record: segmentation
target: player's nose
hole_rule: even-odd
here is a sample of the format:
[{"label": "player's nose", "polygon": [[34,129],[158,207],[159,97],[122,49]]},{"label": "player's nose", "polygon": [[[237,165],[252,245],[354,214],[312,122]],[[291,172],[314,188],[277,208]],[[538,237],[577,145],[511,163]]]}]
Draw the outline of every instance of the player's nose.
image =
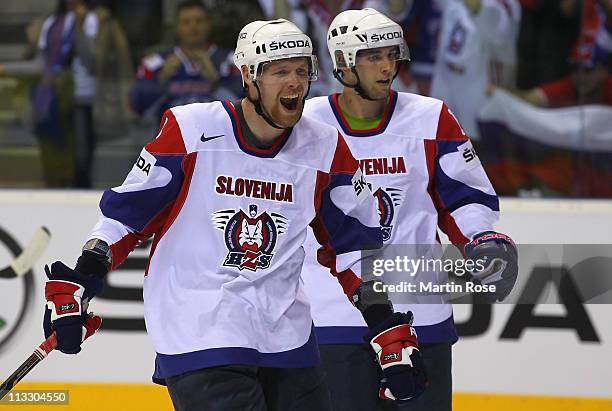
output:
[{"label": "player's nose", "polygon": [[293,71],[288,77],[287,80],[287,85],[293,88],[297,88],[301,83],[302,78],[300,76],[297,72]]},{"label": "player's nose", "polygon": [[384,58],[381,64],[380,68],[383,73],[387,74],[394,70],[396,62],[394,58],[390,57],[385,57],[387,58]]}]

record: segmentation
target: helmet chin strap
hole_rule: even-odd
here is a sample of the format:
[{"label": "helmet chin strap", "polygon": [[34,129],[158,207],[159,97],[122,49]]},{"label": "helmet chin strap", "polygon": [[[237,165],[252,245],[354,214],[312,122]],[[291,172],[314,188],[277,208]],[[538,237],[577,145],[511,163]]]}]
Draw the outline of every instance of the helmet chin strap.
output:
[{"label": "helmet chin strap", "polygon": [[[355,66],[350,69],[357,79],[356,84],[350,84],[346,82],[340,74],[341,71],[337,69],[333,71],[334,77],[344,86],[354,89],[361,98],[371,101],[377,101],[377,99],[374,99],[369,96],[368,95],[361,85],[360,78]],[[398,63],[393,77],[391,83],[396,78],[399,72],[400,67],[400,63]]]},{"label": "helmet chin strap", "polygon": [[278,129],[284,130],[286,128],[276,124],[269,115],[263,108],[261,101],[261,93],[256,81],[253,82],[253,83],[257,92],[258,96],[257,100],[252,100],[247,91],[247,98],[254,106],[256,113],[262,117],[271,127]]},{"label": "helmet chin strap", "polygon": [[357,80],[356,84],[350,84],[346,82],[340,74],[341,70],[334,70],[333,73],[334,76],[343,86],[351,88],[355,90],[361,98],[371,101],[375,101],[376,100],[367,95],[367,94],[361,85],[360,78],[357,72],[355,67],[352,67],[351,70],[354,74],[356,76]]},{"label": "helmet chin strap", "polygon": [[[271,127],[283,130],[287,128],[280,126],[274,122],[269,114],[265,111],[261,102],[261,94],[260,90],[256,81],[253,82],[253,83],[257,91],[258,96],[257,100],[251,99],[247,90],[246,94],[247,98],[254,106],[256,113],[262,117]],[[311,85],[311,80],[308,83],[308,88],[303,98],[302,103],[304,105],[306,98],[309,93]]]}]

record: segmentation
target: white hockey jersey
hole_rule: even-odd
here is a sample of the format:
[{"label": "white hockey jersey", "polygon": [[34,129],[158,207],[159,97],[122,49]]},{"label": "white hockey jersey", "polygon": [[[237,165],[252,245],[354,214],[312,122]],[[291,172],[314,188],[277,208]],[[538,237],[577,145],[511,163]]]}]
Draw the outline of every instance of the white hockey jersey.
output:
[{"label": "white hockey jersey", "polygon": [[[382,242],[374,199],[342,136],[332,127],[304,117],[269,149],[257,149],[246,144],[234,105],[228,101],[179,106],[165,112],[157,139],[146,145],[123,184],[104,193],[100,206],[103,215],[89,237],[103,239],[112,246],[113,268],[120,264],[140,240],[154,235],[144,285],[145,322],[157,354],[154,381],[192,370],[226,364],[240,364],[290,368],[312,366],[319,360],[308,303],[299,279],[304,257],[303,243],[310,223],[329,254],[328,265],[338,271],[348,270],[359,258],[358,249],[380,246]],[[344,274],[338,278],[349,295],[359,286],[359,277]]]},{"label": "white hockey jersey", "polygon": [[[351,130],[337,103],[338,94],[307,100],[305,108],[307,115],[334,126],[342,131],[352,152],[356,156],[378,202],[381,227],[385,246],[389,244],[401,245],[405,244],[432,245],[440,243],[436,227],[441,228],[455,245],[463,245],[480,232],[491,230],[498,217],[499,208],[498,199],[467,136],[453,115],[442,101],[409,93],[393,92],[378,128],[364,131]],[[364,321],[336,284],[330,283],[316,262],[316,241],[310,236],[306,248],[307,256],[302,275],[309,300],[319,343],[336,344],[362,343],[367,329]],[[421,342],[455,341],[457,337],[452,317],[452,307],[448,304],[398,304],[394,303],[395,311],[411,310],[414,314],[414,323]]]},{"label": "white hockey jersey", "polygon": [[520,6],[517,0],[482,0],[481,10],[473,16],[462,0],[444,0],[446,4],[443,9],[442,28],[439,38],[438,51],[435,64],[431,90],[431,96],[443,100],[455,114],[469,135],[473,138],[479,137],[476,120],[477,114],[486,97],[486,90],[492,79],[490,73],[492,60],[507,62],[513,52],[512,47],[516,40],[520,18]]}]

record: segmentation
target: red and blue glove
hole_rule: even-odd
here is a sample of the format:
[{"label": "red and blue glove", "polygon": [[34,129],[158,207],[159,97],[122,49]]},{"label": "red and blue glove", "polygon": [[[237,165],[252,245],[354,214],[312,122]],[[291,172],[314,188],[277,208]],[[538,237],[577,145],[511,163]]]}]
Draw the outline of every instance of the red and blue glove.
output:
[{"label": "red and blue glove", "polygon": [[89,301],[102,290],[103,282],[99,276],[86,275],[71,269],[61,262],[57,261],[49,267],[45,265],[45,270],[48,280],[45,286],[46,308],[43,323],[44,332],[47,339],[55,330],[57,338],[57,349],[66,354],[77,354],[81,349],[81,344],[84,339],[94,333],[100,327],[100,321],[87,321],[90,317],[87,311]]},{"label": "red and blue glove", "polygon": [[399,402],[404,402],[415,398],[424,392],[427,385],[427,378],[421,354],[418,348],[418,342],[416,332],[411,325],[413,317],[411,312],[404,313],[394,313],[378,326],[371,329],[366,338],[375,352],[383,374],[379,395],[382,399],[390,399]]}]

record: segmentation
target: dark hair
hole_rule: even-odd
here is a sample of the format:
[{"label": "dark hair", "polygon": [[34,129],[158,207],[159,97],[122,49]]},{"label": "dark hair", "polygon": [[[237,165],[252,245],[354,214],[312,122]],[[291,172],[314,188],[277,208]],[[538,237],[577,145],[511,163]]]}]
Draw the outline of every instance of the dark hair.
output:
[{"label": "dark hair", "polygon": [[60,0],[56,3],[55,14],[55,15],[59,15],[63,14],[67,11],[67,7],[66,0]]},{"label": "dark hair", "polygon": [[206,7],[201,1],[197,0],[183,0],[177,4],[175,11],[175,17],[178,17],[179,13],[185,9],[198,8],[204,12],[207,16],[209,15],[209,11]]},{"label": "dark hair", "polygon": [[86,0],[89,9],[94,9],[98,7],[102,7],[109,11],[112,15],[116,15],[120,6],[121,0]]},{"label": "dark hair", "polygon": [[[68,0],[58,0],[54,13],[56,14],[54,15],[60,15],[66,13],[68,10],[67,6]],[[86,5],[88,9],[92,9],[92,4],[91,6],[92,1],[88,0],[82,0],[80,1]]]}]

